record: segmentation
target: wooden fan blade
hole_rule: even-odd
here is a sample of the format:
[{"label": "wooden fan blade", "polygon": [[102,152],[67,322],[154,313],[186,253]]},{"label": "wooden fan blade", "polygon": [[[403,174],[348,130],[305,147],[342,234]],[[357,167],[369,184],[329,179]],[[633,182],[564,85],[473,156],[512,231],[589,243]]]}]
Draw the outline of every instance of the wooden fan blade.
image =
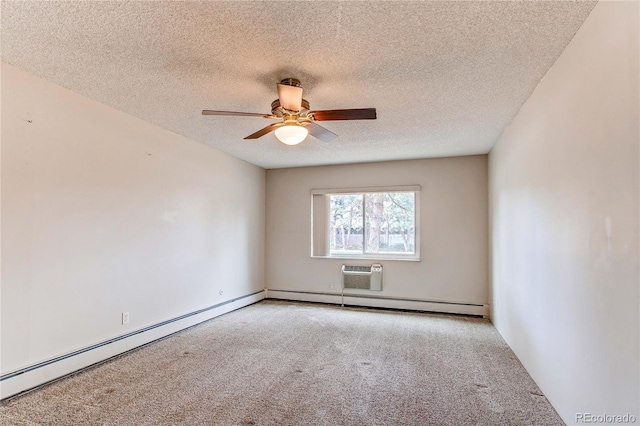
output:
[{"label": "wooden fan blade", "polygon": [[302,87],[293,86],[279,83],[277,84],[278,94],[280,102],[280,106],[288,110],[293,111],[300,111],[302,102],[302,97],[303,91]]},{"label": "wooden fan blade", "polygon": [[317,124],[312,122],[308,122],[303,125],[308,129],[310,135],[324,142],[328,142],[338,137],[338,135],[321,126]]},{"label": "wooden fan blade", "polygon": [[209,110],[203,110],[201,115],[207,115],[230,116],[249,116],[258,117],[271,118],[271,114],[252,113],[244,112],[223,111]]},{"label": "wooden fan blade", "polygon": [[274,123],[267,126],[265,128],[261,129],[254,133],[244,138],[245,139],[256,139],[261,137],[273,131],[277,128],[283,125],[283,123]]},{"label": "wooden fan blade", "polygon": [[362,109],[354,109],[334,110],[312,111],[311,113],[316,121],[343,120],[353,120],[376,119],[377,117],[375,108],[364,108]]}]

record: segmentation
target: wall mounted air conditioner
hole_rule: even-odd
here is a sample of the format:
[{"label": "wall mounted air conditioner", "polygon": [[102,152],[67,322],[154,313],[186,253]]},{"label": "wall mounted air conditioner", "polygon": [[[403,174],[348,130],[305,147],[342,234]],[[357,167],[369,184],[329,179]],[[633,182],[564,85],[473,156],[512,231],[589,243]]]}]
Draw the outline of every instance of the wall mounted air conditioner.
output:
[{"label": "wall mounted air conditioner", "polygon": [[374,264],[369,266],[358,266],[342,265],[342,288],[346,290],[367,290],[382,291],[382,264]]}]

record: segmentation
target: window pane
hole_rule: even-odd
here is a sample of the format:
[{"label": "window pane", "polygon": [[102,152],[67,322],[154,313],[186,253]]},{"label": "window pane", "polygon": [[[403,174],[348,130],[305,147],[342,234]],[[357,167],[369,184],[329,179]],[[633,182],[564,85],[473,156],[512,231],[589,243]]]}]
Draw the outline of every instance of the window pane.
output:
[{"label": "window pane", "polygon": [[330,254],[362,254],[363,250],[363,194],[331,194],[330,199]]},{"label": "window pane", "polygon": [[366,240],[365,253],[400,253],[415,254],[415,194],[411,192],[396,192],[392,193],[365,193],[365,232]]}]

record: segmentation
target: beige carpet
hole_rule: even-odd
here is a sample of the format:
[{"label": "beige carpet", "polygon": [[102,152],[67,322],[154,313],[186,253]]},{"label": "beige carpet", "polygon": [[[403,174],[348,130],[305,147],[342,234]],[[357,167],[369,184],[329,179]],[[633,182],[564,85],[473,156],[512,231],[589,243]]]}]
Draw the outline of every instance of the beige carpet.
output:
[{"label": "beige carpet", "polygon": [[546,425],[563,424],[557,414],[492,325],[486,320],[463,317],[335,307],[325,305],[264,301],[207,322],[0,405],[0,422],[4,425],[411,425]]}]

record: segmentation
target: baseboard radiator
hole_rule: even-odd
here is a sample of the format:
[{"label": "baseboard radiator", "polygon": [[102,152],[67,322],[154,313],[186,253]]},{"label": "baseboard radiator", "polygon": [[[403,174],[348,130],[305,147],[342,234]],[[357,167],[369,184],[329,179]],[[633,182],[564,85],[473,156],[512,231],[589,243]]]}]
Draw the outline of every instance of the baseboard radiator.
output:
[{"label": "baseboard radiator", "polygon": [[369,266],[360,266],[342,265],[342,288],[348,290],[365,290],[382,291],[382,264],[373,264]]},{"label": "baseboard radiator", "polygon": [[19,395],[43,385],[105,361],[116,356],[218,316],[260,301],[266,297],[266,290],[261,290],[256,292],[234,298],[191,312],[118,336],[97,343],[54,358],[49,359],[0,375],[0,400]]},{"label": "baseboard radiator", "polygon": [[406,298],[402,297],[384,296],[377,292],[353,290],[343,290],[343,294],[339,293],[330,293],[307,291],[275,289],[267,289],[267,299],[286,300],[304,302],[325,303],[349,306],[359,306],[373,308],[394,309],[464,315],[489,318],[490,312],[488,304]]}]

